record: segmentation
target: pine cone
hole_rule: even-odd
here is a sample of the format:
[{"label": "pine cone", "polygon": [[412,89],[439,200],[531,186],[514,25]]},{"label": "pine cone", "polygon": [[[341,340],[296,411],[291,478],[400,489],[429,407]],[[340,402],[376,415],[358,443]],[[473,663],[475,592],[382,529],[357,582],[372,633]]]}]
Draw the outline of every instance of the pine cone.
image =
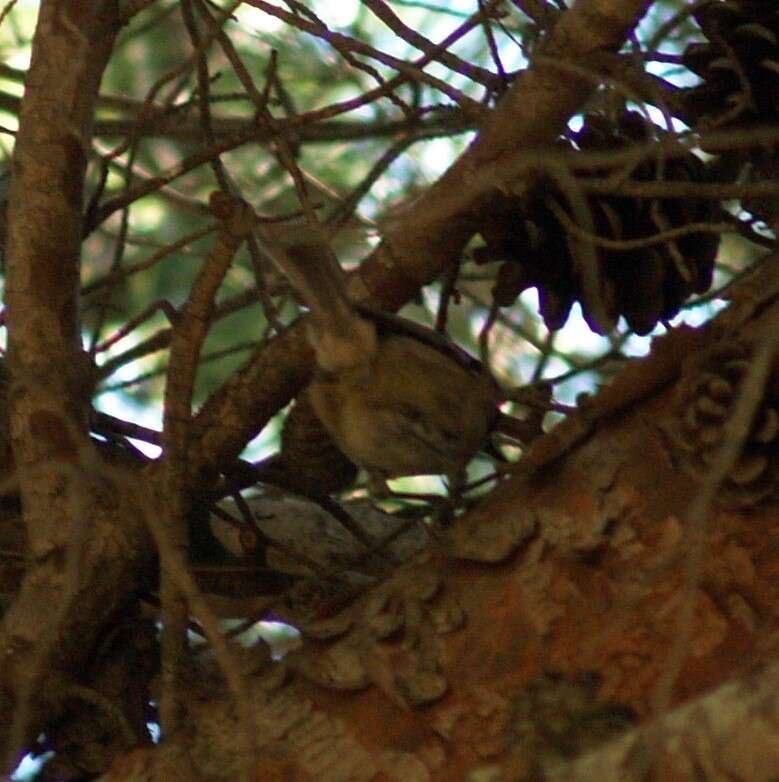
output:
[{"label": "pine cone", "polygon": [[483,260],[502,260],[509,264],[518,266],[522,271],[512,273],[507,267],[499,273],[493,293],[496,301],[500,306],[509,306],[524,289],[538,287],[541,314],[548,328],[554,330],[562,327],[567,320],[572,304],[581,295],[579,283],[576,278],[565,232],[553,214],[539,199],[527,203],[520,197],[495,196],[481,222],[480,232],[486,243],[486,251],[483,255]]},{"label": "pine cone", "polygon": [[695,11],[693,15],[707,41],[688,45],[683,55],[683,64],[703,79],[703,83],[687,92],[684,99],[685,107],[696,121],[718,126],[735,122],[752,124],[756,122],[769,123],[779,117],[779,10],[774,0],[714,0]]},{"label": "pine cone", "polygon": [[[603,275],[613,298],[613,316],[623,315],[632,329],[640,334],[647,334],[661,320],[668,320],[677,314],[682,303],[693,292],[704,292],[711,285],[714,261],[719,241],[715,233],[685,235],[674,241],[655,244],[628,251],[599,249]],[[664,231],[697,222],[712,222],[717,214],[711,202],[692,199],[650,199],[604,196],[591,199],[596,229],[600,235],[614,239],[633,240],[653,236]],[[634,112],[627,112],[616,127],[600,116],[592,115],[586,118],[583,128],[575,137],[582,150],[604,151],[632,143],[649,142],[653,135],[661,136],[664,132]],[[666,180],[699,182],[706,179],[706,167],[694,154],[663,160],[662,178]],[[648,158],[637,167],[631,178],[640,181],[653,181],[659,178],[658,162]]]},{"label": "pine cone", "polygon": [[[683,468],[695,477],[704,477],[724,440],[724,427],[738,396],[740,384],[750,365],[751,351],[746,343],[736,342],[718,346],[687,370],[681,384],[672,433],[674,440],[681,450]],[[728,505],[740,507],[749,506],[779,496],[779,387],[774,376],[768,383],[752,427],[741,454],[720,489],[719,499]]]},{"label": "pine cone", "polygon": [[[595,244],[599,281],[599,299],[608,322],[599,324],[591,311],[594,303],[586,299],[577,261],[571,253],[577,242],[570,242],[565,222],[574,222],[566,196],[552,184],[544,183],[527,199],[497,195],[481,222],[480,231],[486,245],[480,256],[486,260],[501,260],[520,267],[523,272],[511,274],[503,268],[492,295],[500,306],[507,306],[525,288],[538,287],[541,314],[548,328],[554,330],[564,325],[574,301],[580,300],[585,318],[593,330],[602,334],[624,316],[631,328],[641,335],[650,332],[658,322],[675,316],[684,300],[693,292],[703,292],[710,287],[719,238],[713,233],[693,233],[672,241],[655,243],[628,250],[612,249]],[[626,241],[650,238],[667,230],[697,222],[713,221],[717,208],[709,201],[673,198],[646,199],[614,195],[587,197],[595,233],[605,239]],[[601,115],[588,115],[581,131],[573,136],[579,148],[589,151],[607,150],[649,140],[663,132],[634,112],[627,112],[616,126]],[[658,180],[660,172],[669,181],[700,181],[706,178],[706,167],[695,155],[664,159],[662,171],[654,159],[646,159],[632,173],[632,179],[641,181]]]},{"label": "pine cone", "polygon": [[[737,129],[774,124],[779,118],[779,8],[774,0],[714,0],[695,11],[693,15],[707,41],[688,45],[683,55],[683,63],[702,79],[702,83],[682,93],[681,100],[687,123],[700,128],[712,127]],[[775,148],[757,145],[750,148],[739,147],[725,151],[718,151],[720,167],[747,182],[776,178],[779,161]],[[770,223],[779,214],[779,200],[771,195],[743,200],[744,209]]]}]

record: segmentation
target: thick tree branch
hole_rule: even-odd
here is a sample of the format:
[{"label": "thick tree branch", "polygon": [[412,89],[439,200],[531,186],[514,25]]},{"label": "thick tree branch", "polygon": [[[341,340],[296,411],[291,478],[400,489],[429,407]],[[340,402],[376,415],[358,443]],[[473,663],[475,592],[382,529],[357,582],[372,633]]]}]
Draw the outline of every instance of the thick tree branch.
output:
[{"label": "thick tree branch", "polygon": [[5,615],[0,636],[0,709],[9,717],[0,724],[3,771],[9,769],[27,736],[41,730],[40,716],[55,717],[62,706],[65,680],[78,672],[99,629],[125,598],[143,548],[137,525],[143,512],[138,506],[132,477],[106,466],[89,441],[87,420],[91,374],[81,343],[77,306],[84,175],[98,88],[118,27],[116,3],[111,0],[47,2],[41,5],[15,146],[8,212],[7,280],[6,292],[12,441],[17,475],[21,487],[30,564],[19,593]]},{"label": "thick tree branch", "polygon": [[[47,3],[41,7],[12,164],[12,181],[9,194],[7,284],[8,364],[11,375],[11,413],[15,423],[14,449],[29,519],[48,518],[56,514],[47,491],[36,492],[40,466],[73,457],[86,440],[90,374],[82,349],[78,311],[79,265],[84,177],[95,103],[102,73],[110,53],[116,26],[112,3]],[[32,541],[34,547],[36,526],[33,520]]]}]

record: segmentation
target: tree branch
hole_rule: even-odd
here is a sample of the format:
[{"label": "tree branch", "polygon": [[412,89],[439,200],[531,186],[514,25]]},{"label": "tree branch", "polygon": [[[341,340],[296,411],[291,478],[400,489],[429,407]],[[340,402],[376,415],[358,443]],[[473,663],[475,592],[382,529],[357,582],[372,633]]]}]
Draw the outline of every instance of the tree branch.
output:
[{"label": "tree branch", "polygon": [[41,4],[13,159],[13,177],[9,195],[6,300],[9,332],[8,355],[12,440],[17,475],[21,487],[30,564],[17,597],[6,612],[0,634],[2,712],[10,717],[0,725],[1,770],[10,770],[27,736],[40,732],[40,716],[55,717],[63,705],[64,679],[77,673],[106,618],[116,611],[136,576],[142,544],[137,525],[142,512],[133,499],[133,481],[107,469],[88,438],[88,408],[92,374],[81,345],[78,310],[79,262],[84,175],[99,84],[118,28],[116,3],[111,0],[45,2]]}]

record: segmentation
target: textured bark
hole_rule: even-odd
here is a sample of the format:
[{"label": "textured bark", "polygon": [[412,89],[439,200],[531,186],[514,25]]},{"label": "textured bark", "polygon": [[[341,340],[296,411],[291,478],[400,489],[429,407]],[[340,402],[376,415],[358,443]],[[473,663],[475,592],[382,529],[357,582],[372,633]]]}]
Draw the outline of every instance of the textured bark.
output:
[{"label": "textured bark", "polygon": [[10,430],[16,474],[22,494],[29,566],[19,591],[3,617],[0,633],[0,710],[7,718],[0,721],[0,746],[7,752],[1,762],[10,767],[26,736],[40,732],[42,715],[51,720],[61,712],[68,683],[79,675],[98,633],[126,602],[139,568],[151,555],[141,530],[145,514],[132,473],[105,463],[88,438],[87,415],[91,389],[90,365],[81,349],[77,304],[83,184],[95,99],[117,28],[116,4],[109,2],[73,2],[44,2],[40,10],[15,147],[8,210],[7,303]]},{"label": "textured bark", "polygon": [[[761,338],[779,295],[779,280],[769,266],[715,322],[697,331],[681,330],[659,340],[649,358],[631,363],[620,378],[578,414],[588,425],[568,424],[539,442],[535,462],[520,470],[467,515],[457,520],[442,546],[428,550],[378,584],[338,600],[328,593],[329,611],[315,612],[308,594],[305,614],[287,608],[287,618],[304,632],[303,646],[280,663],[253,659],[246,680],[256,711],[258,743],[269,759],[263,779],[388,780],[533,779],[718,779],[769,780],[779,768],[775,745],[779,715],[775,668],[779,591],[779,516],[770,502],[739,510],[716,506],[705,528],[703,567],[691,583],[686,572],[695,538],[689,536],[687,510],[701,488],[680,469],[671,436],[679,375],[687,360],[723,340]],[[195,687],[191,696],[199,704],[193,735],[208,748],[193,752],[197,769],[207,779],[229,778],[236,726],[231,707],[222,700],[205,703]],[[153,751],[126,758],[106,780],[133,779],[140,769],[159,780],[177,751],[175,742],[157,754]],[[681,642],[682,664],[666,703],[657,689]],[[694,608],[689,626],[680,625],[684,603],[692,597]]]}]

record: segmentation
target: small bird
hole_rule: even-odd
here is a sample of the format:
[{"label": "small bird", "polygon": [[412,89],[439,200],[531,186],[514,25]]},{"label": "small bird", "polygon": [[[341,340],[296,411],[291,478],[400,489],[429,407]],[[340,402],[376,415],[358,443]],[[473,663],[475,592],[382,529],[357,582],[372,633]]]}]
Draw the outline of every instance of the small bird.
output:
[{"label": "small bird", "polygon": [[387,478],[426,474],[444,474],[458,484],[470,459],[483,447],[499,416],[500,388],[483,369],[480,362],[436,332],[396,316],[369,310],[348,300],[340,266],[326,242],[305,231],[288,230],[265,241],[270,254],[310,310],[308,337],[317,358],[315,375],[305,393],[329,435],[348,458],[367,471],[373,493],[385,494]]}]

